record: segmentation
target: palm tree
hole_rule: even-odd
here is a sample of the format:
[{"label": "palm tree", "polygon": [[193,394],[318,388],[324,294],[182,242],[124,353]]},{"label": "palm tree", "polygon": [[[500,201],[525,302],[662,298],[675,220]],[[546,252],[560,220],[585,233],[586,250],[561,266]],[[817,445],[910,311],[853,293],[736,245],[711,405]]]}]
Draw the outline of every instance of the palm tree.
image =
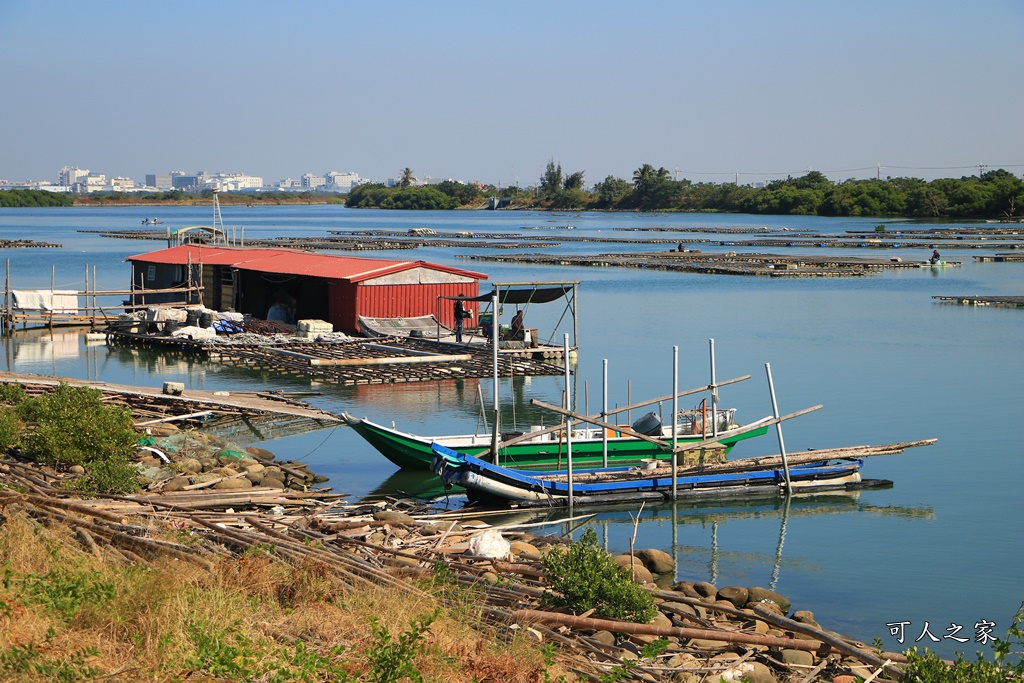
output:
[{"label": "palm tree", "polygon": [[416,179],[413,174],[413,170],[406,166],[401,172],[399,183],[399,188],[408,188]]},{"label": "palm tree", "polygon": [[645,163],[633,173],[633,184],[635,189],[639,189],[643,186],[647,185],[654,179],[656,172],[653,166]]}]

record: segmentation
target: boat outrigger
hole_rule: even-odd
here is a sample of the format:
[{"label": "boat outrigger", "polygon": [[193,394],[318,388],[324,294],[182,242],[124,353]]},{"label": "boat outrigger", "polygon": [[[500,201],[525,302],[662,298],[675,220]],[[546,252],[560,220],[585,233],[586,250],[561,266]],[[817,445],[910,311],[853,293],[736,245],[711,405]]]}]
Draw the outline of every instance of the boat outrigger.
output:
[{"label": "boat outrigger", "polygon": [[447,485],[464,488],[470,501],[505,507],[555,507],[559,506],[656,502],[677,499],[742,497],[746,498],[773,497],[795,493],[892,487],[890,480],[863,479],[860,472],[863,457],[899,453],[906,448],[934,444],[935,438],[921,441],[877,446],[863,446],[789,454],[787,466],[779,455],[734,460],[725,463],[677,468],[673,475],[670,463],[656,460],[642,467],[623,467],[582,470],[572,474],[565,472],[529,472],[495,465],[437,444],[431,446],[435,456],[432,469]]}]

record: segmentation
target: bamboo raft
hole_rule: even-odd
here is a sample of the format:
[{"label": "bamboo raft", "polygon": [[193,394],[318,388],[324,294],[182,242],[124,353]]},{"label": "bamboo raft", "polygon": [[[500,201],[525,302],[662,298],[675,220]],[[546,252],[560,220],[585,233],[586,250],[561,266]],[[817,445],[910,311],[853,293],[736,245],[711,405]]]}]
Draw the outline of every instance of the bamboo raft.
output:
[{"label": "bamboo raft", "polygon": [[38,242],[34,240],[22,239],[0,239],[0,248],[5,249],[32,248],[62,248],[61,244]]},{"label": "bamboo raft", "polygon": [[[471,260],[568,266],[605,267],[627,267],[698,273],[776,277],[841,277],[862,276],[888,269],[930,267],[928,261],[904,261],[900,259],[870,259],[850,257],[834,257],[803,255],[797,256],[731,252],[723,253],[685,252],[674,251],[648,254],[614,253],[589,256],[582,255],[528,254],[461,256]],[[960,266],[960,262],[946,262],[950,266]]]},{"label": "bamboo raft", "polygon": [[[1018,228],[971,228],[908,230],[897,229],[871,232],[849,231],[844,235],[786,228],[764,228],[752,227],[728,228],[704,227],[627,227],[615,229],[623,232],[691,234],[729,236],[725,239],[710,237],[665,237],[635,238],[585,235],[529,235],[516,232],[500,233],[476,233],[464,231],[438,231],[428,236],[418,235],[411,231],[377,230],[331,231],[328,236],[295,236],[246,240],[245,245],[310,250],[320,249],[352,251],[413,249],[423,247],[446,248],[501,249],[551,248],[563,243],[621,244],[632,245],[685,244],[771,248],[906,249],[1024,249],[1024,241]],[[119,239],[166,240],[166,230],[131,229],[127,230],[87,230],[78,231]],[[734,237],[743,235],[759,236],[743,240]],[[552,230],[552,226],[538,226],[539,229]]]},{"label": "bamboo raft", "polygon": [[974,260],[978,262],[1024,262],[1024,254],[1010,254],[1006,253],[1002,254],[998,253],[994,255],[973,256]]},{"label": "bamboo raft", "polygon": [[130,409],[137,428],[161,423],[195,421],[200,420],[204,422],[214,418],[255,417],[267,415],[283,416],[290,425],[295,420],[308,421],[321,426],[340,424],[341,418],[280,393],[270,392],[217,392],[191,389],[178,395],[165,394],[162,388],[132,387],[104,382],[63,378],[45,378],[40,376],[3,372],[0,376],[0,383],[16,383],[21,385],[33,396],[49,391],[61,382],[74,386],[82,386],[100,390],[104,403],[124,406]]},{"label": "bamboo raft", "polygon": [[965,305],[969,305],[988,306],[986,305],[1017,307],[1024,307],[1024,296],[959,295],[952,296],[946,295],[935,295],[932,298],[940,301]]}]

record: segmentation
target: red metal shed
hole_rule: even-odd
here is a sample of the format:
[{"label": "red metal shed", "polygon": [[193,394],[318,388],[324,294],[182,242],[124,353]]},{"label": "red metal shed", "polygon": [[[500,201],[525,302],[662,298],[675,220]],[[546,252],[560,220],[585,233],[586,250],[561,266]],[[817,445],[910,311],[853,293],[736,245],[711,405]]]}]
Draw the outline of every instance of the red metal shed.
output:
[{"label": "red metal shed", "polygon": [[[169,287],[190,277],[203,285],[203,304],[223,310],[229,308],[263,318],[273,298],[283,291],[297,300],[297,317],[321,319],[331,322],[337,331],[358,333],[358,316],[381,318],[414,317],[438,314],[438,296],[479,295],[479,281],[488,279],[485,274],[421,261],[405,261],[329,255],[286,249],[244,248],[188,244],[129,257],[133,270],[132,289]],[[440,310],[441,324],[454,326],[452,306],[441,306]],[[475,308],[476,304],[467,304],[467,308]]]}]

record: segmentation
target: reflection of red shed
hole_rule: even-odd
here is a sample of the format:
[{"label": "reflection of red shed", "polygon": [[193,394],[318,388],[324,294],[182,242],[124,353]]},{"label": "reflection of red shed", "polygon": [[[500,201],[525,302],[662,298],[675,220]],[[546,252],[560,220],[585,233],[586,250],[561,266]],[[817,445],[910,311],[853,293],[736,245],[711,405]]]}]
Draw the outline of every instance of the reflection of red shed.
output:
[{"label": "reflection of red shed", "polygon": [[[172,287],[190,280],[203,285],[203,304],[220,311],[230,308],[263,319],[275,297],[286,294],[296,299],[297,319],[321,319],[332,323],[336,330],[355,334],[359,316],[380,318],[413,317],[437,314],[438,296],[479,295],[479,281],[488,278],[484,274],[421,261],[403,261],[329,255],[285,249],[257,249],[189,244],[130,257],[135,303],[160,303],[154,294],[142,301],[143,290]],[[454,322],[452,307],[444,306],[440,311],[442,325],[452,326]]]}]

